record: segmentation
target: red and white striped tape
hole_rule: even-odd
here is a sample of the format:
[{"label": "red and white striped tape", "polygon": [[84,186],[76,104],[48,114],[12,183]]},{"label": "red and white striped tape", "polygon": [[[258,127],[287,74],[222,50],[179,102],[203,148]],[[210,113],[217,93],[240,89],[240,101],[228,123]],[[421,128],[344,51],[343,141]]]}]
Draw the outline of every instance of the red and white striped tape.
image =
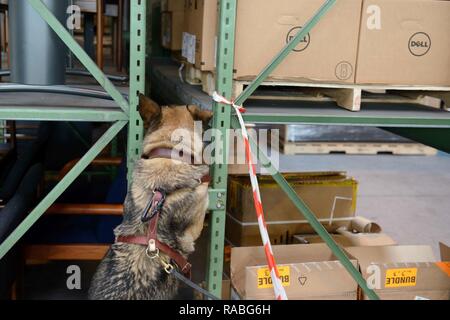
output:
[{"label": "red and white striped tape", "polygon": [[218,92],[214,92],[212,97],[214,101],[224,104],[232,106],[236,112],[241,128],[242,136],[244,141],[246,160],[249,170],[249,174],[253,191],[254,204],[257,216],[259,228],[272,281],[275,294],[277,300],[288,300],[280,278],[278,270],[273,253],[264,217],[263,207],[261,200],[259,186],[256,174],[256,167],[253,160],[253,157],[246,127],[241,113],[246,111],[242,106],[237,106],[234,101],[230,101],[217,93]]}]

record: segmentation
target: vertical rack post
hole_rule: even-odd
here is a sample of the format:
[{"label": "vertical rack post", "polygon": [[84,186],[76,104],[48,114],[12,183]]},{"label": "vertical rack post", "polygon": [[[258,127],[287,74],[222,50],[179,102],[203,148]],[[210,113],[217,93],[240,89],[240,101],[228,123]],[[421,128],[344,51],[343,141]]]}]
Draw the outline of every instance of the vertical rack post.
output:
[{"label": "vertical rack post", "polygon": [[[226,197],[228,169],[228,145],[231,116],[231,107],[214,102],[213,107],[214,114],[213,121],[213,127],[217,134],[213,138],[216,144],[215,155],[216,161],[212,168],[213,172],[212,189],[210,193],[214,193],[216,200],[210,215],[210,244],[208,264],[207,280],[208,290],[217,296],[221,296],[222,275],[223,269],[224,239],[226,208]],[[231,99],[232,91],[232,83],[234,60],[234,51],[236,4],[236,0],[219,0],[219,15],[218,44],[216,62],[216,87],[218,92],[225,97]],[[220,163],[217,162],[220,156]]]},{"label": "vertical rack post", "polygon": [[5,143],[7,143],[7,122],[4,120],[0,120],[0,142]]},{"label": "vertical rack post", "polygon": [[146,8],[146,0],[131,0],[130,29],[130,83],[129,102],[130,106],[129,117],[128,134],[127,153],[128,183],[130,183],[135,162],[139,159],[140,155],[143,136],[143,125],[142,120],[139,114],[139,93],[145,93],[145,72],[146,44],[146,17],[147,13]]}]

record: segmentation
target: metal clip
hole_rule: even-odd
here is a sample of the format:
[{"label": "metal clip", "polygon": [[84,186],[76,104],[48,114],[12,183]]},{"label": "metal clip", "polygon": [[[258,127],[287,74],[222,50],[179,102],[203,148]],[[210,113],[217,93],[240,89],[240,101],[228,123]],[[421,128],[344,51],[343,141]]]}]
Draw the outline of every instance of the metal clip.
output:
[{"label": "metal clip", "polygon": [[164,259],[161,258],[160,260],[162,264],[164,267],[165,272],[169,274],[171,274],[174,268],[174,266],[172,264],[168,263],[165,262]]},{"label": "metal clip", "polygon": [[148,243],[148,247],[146,249],[146,254],[150,259],[154,259],[157,257],[159,257],[159,248],[156,247],[156,243],[155,239],[150,239]]},{"label": "metal clip", "polygon": [[154,258],[159,257],[159,249],[156,250],[156,252],[150,252],[148,248],[146,250],[146,254],[148,258],[152,259],[156,259]]}]

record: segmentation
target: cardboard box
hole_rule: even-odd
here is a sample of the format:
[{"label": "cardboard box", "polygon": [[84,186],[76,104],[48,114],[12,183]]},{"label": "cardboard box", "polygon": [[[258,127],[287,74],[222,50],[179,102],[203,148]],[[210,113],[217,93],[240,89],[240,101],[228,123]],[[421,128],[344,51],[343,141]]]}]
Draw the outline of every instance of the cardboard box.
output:
[{"label": "cardboard box", "polygon": [[397,243],[388,235],[384,233],[353,233],[349,231],[345,230],[339,231],[338,229],[338,235],[344,237],[348,243],[341,244],[346,247],[351,246],[381,246],[396,245]]},{"label": "cardboard box", "polygon": [[[389,236],[381,232],[382,230],[379,225],[363,217],[355,217],[348,228],[344,227],[338,228],[332,236],[336,243],[343,247],[358,246],[371,246],[392,245],[396,245],[396,242]],[[302,234],[300,235],[295,235],[294,238],[293,243],[303,244],[320,243],[324,242],[320,236],[316,234]]]},{"label": "cardboard box", "polygon": [[213,0],[191,0],[186,1],[185,14],[185,23],[183,35],[183,41],[182,56],[186,58],[189,63],[194,64],[197,69],[204,71],[211,71],[215,69],[216,51],[216,34],[218,14],[218,10],[217,1]]},{"label": "cardboard box", "polygon": [[[349,227],[341,227],[336,230],[334,234],[331,234],[332,238],[340,245],[343,247],[358,246],[370,246],[391,245],[395,245],[396,243],[391,237],[381,232],[382,230],[379,225],[363,217],[356,217],[351,220]],[[294,236],[293,243],[303,244],[318,243],[323,243],[322,238],[316,234],[300,234]]]},{"label": "cardboard box", "polygon": [[[355,75],[361,4],[362,0],[342,0],[337,2],[333,8],[305,38],[299,45],[271,75],[272,79],[337,82],[354,83]],[[239,79],[250,79],[255,77],[271,60],[312,16],[324,2],[320,0],[246,0],[237,2],[234,78]],[[205,6],[205,0],[199,0],[197,10],[187,9],[188,22],[185,32],[194,35],[197,43],[195,53],[195,64],[197,68],[206,71],[213,71],[216,48],[216,38],[217,8],[212,0],[209,8]]]},{"label": "cardboard box", "polygon": [[230,300],[231,298],[231,280],[227,279],[226,280],[222,280],[222,300]]},{"label": "cardboard box", "polygon": [[[316,234],[298,234],[293,236],[293,244],[313,244],[324,243],[324,242],[320,236]],[[330,235],[337,244],[341,246],[352,246],[350,240],[343,236],[344,235],[337,234],[333,233],[335,234],[330,234]]]},{"label": "cardboard box", "polygon": [[[428,246],[376,246],[372,247],[349,247],[344,250],[357,259],[363,276],[368,282],[368,284],[376,288],[375,291],[382,300],[412,300],[416,299],[445,300],[450,299],[450,263],[437,262],[433,254],[432,249]],[[363,299],[368,299],[365,295],[361,294]]]},{"label": "cardboard box", "polygon": [[[357,182],[353,179],[340,172],[313,172],[309,173],[284,174],[285,177],[329,232],[334,232],[338,227],[349,226],[351,221],[355,214],[357,186]],[[259,175],[260,191],[269,235],[274,244],[287,244],[292,243],[292,238],[295,234],[304,233],[313,233],[314,231],[306,220],[270,176]],[[253,194],[248,175],[231,176],[229,181],[228,206],[228,213],[226,223],[226,238],[234,246],[261,245],[259,229],[253,202]]]},{"label": "cardboard box", "polygon": [[[270,78],[335,82],[354,83],[356,66],[357,48],[362,0],[342,0],[337,2],[326,15],[272,74]],[[313,15],[324,2],[320,0],[273,0],[267,1],[251,0],[238,1],[236,29],[235,60],[235,79],[250,79],[255,77],[272,59]]]},{"label": "cardboard box", "polygon": [[[391,237],[384,233],[352,233],[347,230],[344,234],[340,233],[332,234],[332,238],[342,247],[360,246],[380,246],[395,245],[397,244]],[[315,234],[307,234],[303,235],[294,235],[294,243],[302,244],[323,243],[322,239],[319,235]]]},{"label": "cardboard box", "polygon": [[185,4],[186,0],[161,0],[161,10],[162,12],[165,11],[173,12],[178,11],[184,11],[185,7]]},{"label": "cardboard box", "polygon": [[441,242],[439,243],[440,249],[440,253],[442,262],[443,261],[450,261],[450,247]]},{"label": "cardboard box", "polygon": [[410,85],[450,85],[450,1],[426,0],[364,0],[360,35],[356,82],[360,84],[370,83],[379,84]]},{"label": "cardboard box", "polygon": [[[327,246],[322,244],[314,244],[312,245],[299,245],[273,246],[273,250],[286,293],[289,299],[334,300],[357,300],[357,284],[346,271]],[[231,281],[233,287],[241,299],[253,299],[258,300],[267,299],[274,299],[274,293],[267,267],[265,255],[263,247],[242,247],[232,249],[231,258]],[[352,263],[357,267],[357,262],[353,258]]]},{"label": "cardboard box", "polygon": [[177,51],[182,49],[182,38],[184,23],[184,11],[176,11],[170,12],[166,11],[161,13],[162,35],[162,46],[173,51]]}]

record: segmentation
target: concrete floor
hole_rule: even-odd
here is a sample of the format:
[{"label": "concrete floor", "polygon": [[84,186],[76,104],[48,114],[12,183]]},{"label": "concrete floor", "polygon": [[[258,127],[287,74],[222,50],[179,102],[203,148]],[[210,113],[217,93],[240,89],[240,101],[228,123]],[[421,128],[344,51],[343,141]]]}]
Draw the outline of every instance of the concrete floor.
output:
[{"label": "concrete floor", "polygon": [[359,181],[359,186],[357,206],[357,215],[363,216],[380,224],[384,231],[400,244],[423,244],[432,246],[437,258],[439,257],[438,242],[450,243],[450,156],[440,153],[436,156],[395,156],[389,155],[367,156],[332,155],[290,156],[281,155],[280,160],[282,171],[309,171],[332,170],[345,171]]}]

